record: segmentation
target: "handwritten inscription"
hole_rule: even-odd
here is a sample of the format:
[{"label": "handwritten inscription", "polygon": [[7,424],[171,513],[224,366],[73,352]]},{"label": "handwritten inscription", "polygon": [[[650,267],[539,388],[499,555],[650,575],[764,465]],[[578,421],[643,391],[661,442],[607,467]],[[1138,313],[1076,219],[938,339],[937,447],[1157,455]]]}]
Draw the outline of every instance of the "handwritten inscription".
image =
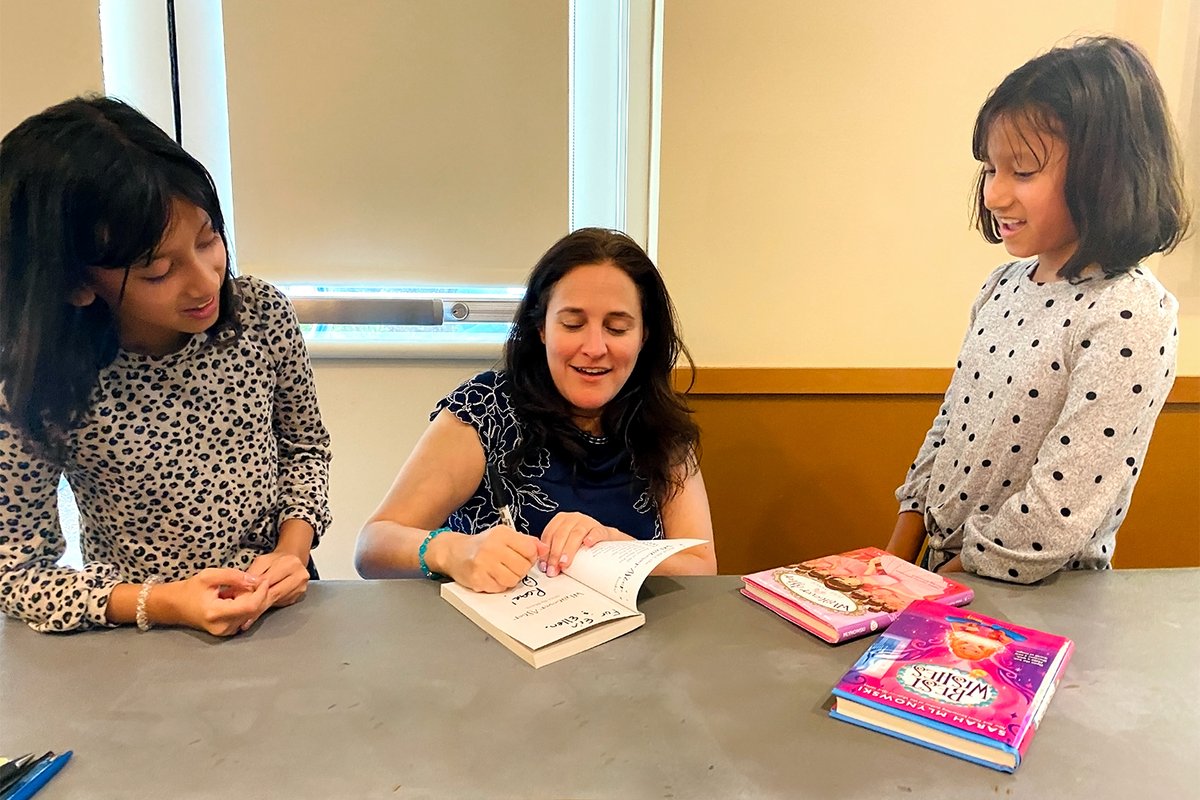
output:
[{"label": "handwritten inscription", "polygon": [[555,622],[545,625],[546,629],[564,628],[577,629],[589,626],[605,619],[618,617],[620,613],[615,609],[606,609],[596,615],[589,611],[581,611],[577,614],[571,614]]}]

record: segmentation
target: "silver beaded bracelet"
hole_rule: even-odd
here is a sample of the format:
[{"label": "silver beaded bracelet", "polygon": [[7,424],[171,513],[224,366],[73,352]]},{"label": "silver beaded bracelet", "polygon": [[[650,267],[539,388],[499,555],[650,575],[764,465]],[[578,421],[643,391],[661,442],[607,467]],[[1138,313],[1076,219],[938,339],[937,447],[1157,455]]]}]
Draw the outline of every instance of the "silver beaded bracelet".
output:
[{"label": "silver beaded bracelet", "polygon": [[137,627],[141,631],[149,631],[153,626],[148,617],[146,611],[146,605],[151,589],[154,585],[162,582],[162,578],[158,576],[150,576],[142,585],[137,598],[135,618]]}]

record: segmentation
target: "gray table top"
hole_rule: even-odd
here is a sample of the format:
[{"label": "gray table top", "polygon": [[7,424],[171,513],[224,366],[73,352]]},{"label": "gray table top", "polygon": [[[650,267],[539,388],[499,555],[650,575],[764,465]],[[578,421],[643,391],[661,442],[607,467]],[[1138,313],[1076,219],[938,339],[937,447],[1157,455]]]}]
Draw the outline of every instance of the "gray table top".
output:
[{"label": "gray table top", "polygon": [[1149,789],[1171,797],[1197,797],[1194,775],[1200,740],[1200,569],[1064,573],[1037,587],[1011,586],[968,576],[979,612],[1069,636],[1078,648],[1019,772],[1007,775],[827,718],[831,687],[867,646],[868,639],[830,646],[737,594],[738,577],[650,578],[639,603],[648,623],[635,632],[537,671],[526,665],[439,598],[437,584],[420,581],[314,583],[302,604],[270,614],[248,633],[225,641],[187,630],[112,630],[69,635],[39,635],[13,619],[0,622],[0,753],[74,749],[75,757],[42,794],[54,798],[576,797],[1063,798],[1135,797]]}]

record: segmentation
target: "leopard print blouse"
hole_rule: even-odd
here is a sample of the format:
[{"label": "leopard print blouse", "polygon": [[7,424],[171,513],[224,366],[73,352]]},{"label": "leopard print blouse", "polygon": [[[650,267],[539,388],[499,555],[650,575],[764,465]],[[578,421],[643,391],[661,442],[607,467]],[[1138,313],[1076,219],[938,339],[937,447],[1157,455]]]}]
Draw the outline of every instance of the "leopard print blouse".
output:
[{"label": "leopard print blouse", "polygon": [[[320,417],[311,366],[291,303],[279,290],[250,276],[235,278],[243,333],[231,341],[214,343],[204,334],[195,335],[178,351],[158,358],[120,350],[115,360],[99,373],[88,411],[71,432],[65,463],[52,463],[9,421],[0,395],[0,610],[42,631],[63,631],[107,625],[106,607],[111,590],[120,582],[140,582],[154,575],[166,580],[183,579],[208,566],[246,568],[256,556],[273,550],[281,522],[292,517],[310,523],[316,532],[313,546],[331,522],[328,501],[329,436]],[[65,550],[57,505],[57,485],[64,474],[80,508],[82,570],[57,565]]]}]

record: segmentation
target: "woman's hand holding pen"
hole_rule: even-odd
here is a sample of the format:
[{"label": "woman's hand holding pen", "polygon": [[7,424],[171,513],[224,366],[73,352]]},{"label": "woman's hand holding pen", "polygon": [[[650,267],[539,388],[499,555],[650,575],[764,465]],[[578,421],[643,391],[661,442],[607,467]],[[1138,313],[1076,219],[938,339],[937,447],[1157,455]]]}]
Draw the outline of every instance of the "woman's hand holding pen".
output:
[{"label": "woman's hand holding pen", "polygon": [[537,545],[539,567],[550,577],[557,575],[562,568],[569,566],[580,547],[590,547],[600,541],[633,539],[615,528],[605,526],[593,518],[579,512],[559,512],[547,524]]},{"label": "woman's hand holding pen", "polygon": [[527,575],[537,556],[537,540],[501,524],[473,536],[449,532],[441,534],[432,541],[426,554],[427,562],[432,570],[446,575],[467,588],[482,592],[500,592],[514,587]]}]

